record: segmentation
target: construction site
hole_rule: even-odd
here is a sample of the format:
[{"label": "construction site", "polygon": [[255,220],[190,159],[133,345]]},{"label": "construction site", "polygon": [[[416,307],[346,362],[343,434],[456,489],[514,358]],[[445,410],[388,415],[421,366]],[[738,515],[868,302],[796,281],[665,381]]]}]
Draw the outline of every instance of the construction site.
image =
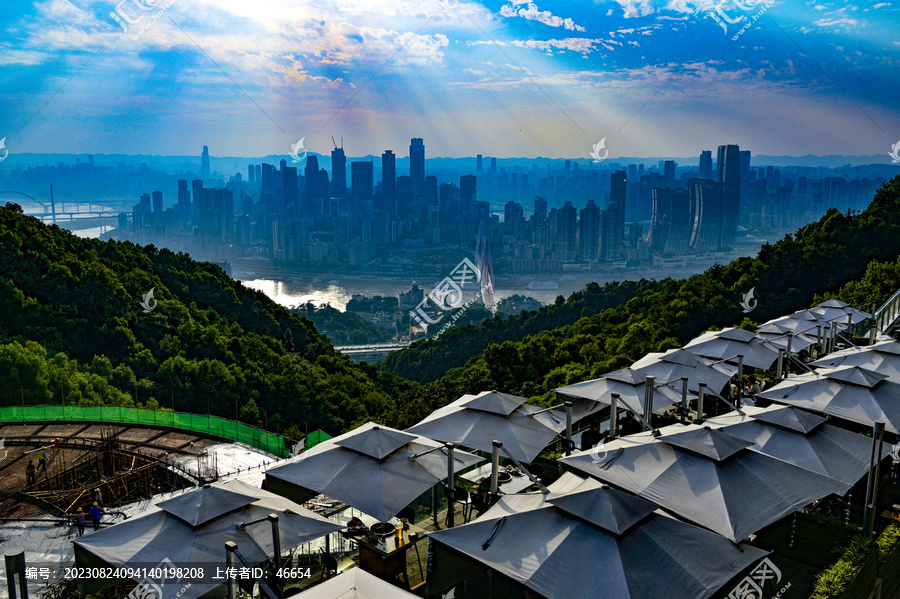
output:
[{"label": "construction site", "polygon": [[[113,422],[31,421],[11,422],[0,420],[0,547],[6,550],[12,547],[24,548],[29,563],[56,566],[68,564],[72,558],[72,540],[79,536],[74,517],[80,507],[86,515],[96,500],[103,509],[102,528],[134,516],[136,506],[147,505],[152,498],[176,491],[198,487],[237,473],[263,478],[266,467],[278,461],[281,457],[226,437],[173,427]],[[92,529],[89,516],[86,528]],[[0,596],[6,596],[5,587]]]}]

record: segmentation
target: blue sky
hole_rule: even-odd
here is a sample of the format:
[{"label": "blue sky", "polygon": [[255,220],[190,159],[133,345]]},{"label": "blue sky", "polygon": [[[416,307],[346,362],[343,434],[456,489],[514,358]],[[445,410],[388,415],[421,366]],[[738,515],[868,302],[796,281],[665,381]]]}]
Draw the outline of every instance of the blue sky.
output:
[{"label": "blue sky", "polygon": [[[745,0],[601,0],[581,2],[468,2],[460,0],[297,1],[291,0],[12,0],[3,0],[0,45],[0,135],[11,152],[198,154],[205,143],[218,156],[256,156],[285,153],[302,137],[306,149],[328,153],[332,135],[343,138],[347,155],[358,156],[390,149],[405,157],[410,137],[424,137],[428,156],[587,157],[593,144],[605,137],[610,156],[691,156],[722,143],[737,143],[759,154],[886,154],[900,136],[900,5],[895,2]],[[111,15],[117,11],[134,22],[126,33]],[[709,16],[717,6],[727,31]]]}]

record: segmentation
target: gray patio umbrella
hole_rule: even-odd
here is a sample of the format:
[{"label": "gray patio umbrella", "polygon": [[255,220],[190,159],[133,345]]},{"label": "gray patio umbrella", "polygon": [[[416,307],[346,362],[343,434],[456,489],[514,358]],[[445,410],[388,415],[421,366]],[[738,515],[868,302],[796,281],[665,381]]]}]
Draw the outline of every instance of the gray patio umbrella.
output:
[{"label": "gray patio umbrella", "polygon": [[[734,412],[708,419],[704,424],[753,443],[752,447],[763,453],[852,486],[868,473],[872,446],[872,439],[827,423],[824,417],[788,406],[773,406],[767,408],[747,407],[740,413]],[[884,445],[882,458],[890,455],[891,447]]]},{"label": "gray patio umbrella", "polygon": [[771,320],[761,325],[757,328],[757,332],[774,333],[784,335],[789,332],[796,334],[805,334],[816,335],[816,326],[823,326],[829,323],[825,321],[814,318],[799,318],[794,315],[790,315]]},{"label": "gray patio umbrella", "polygon": [[432,588],[443,596],[454,596],[469,572],[445,558],[447,547],[507,576],[548,599],[650,599],[672,597],[699,599],[712,596],[727,583],[767,554],[764,550],[748,545],[739,547],[723,537],[663,514],[654,504],[571,473],[565,473],[550,489],[550,495],[539,494],[506,496],[476,521],[456,528],[430,533],[435,553]]},{"label": "gray patio umbrella", "polygon": [[[301,502],[321,493],[350,505],[373,517],[385,521],[394,516],[420,495],[447,477],[448,469],[447,452],[442,443],[370,422],[338,437],[324,441],[285,464],[269,470],[265,475],[268,490]],[[454,455],[456,471],[480,463],[485,459],[457,450]]]},{"label": "gray patio umbrella", "polygon": [[852,319],[852,324],[857,324],[866,320],[872,317],[872,315],[864,311],[854,308],[846,303],[836,299],[832,299],[821,303],[808,311],[816,315],[825,320],[846,324],[849,315]]},{"label": "gray patio umbrella", "polygon": [[756,395],[777,403],[790,405],[872,427],[876,421],[883,421],[888,431],[896,434],[900,429],[900,383],[889,381],[887,375],[858,366],[843,366],[836,368],[822,369],[790,378]]},{"label": "gray patio umbrella", "polygon": [[[74,540],[76,565],[82,567],[182,568],[203,570],[203,577],[190,575],[181,579],[167,578],[163,584],[151,577],[147,584],[158,589],[159,599],[190,599],[201,596],[223,585],[224,581],[215,579],[217,568],[224,570],[226,563],[225,541],[237,542],[239,551],[250,565],[257,565],[274,555],[272,528],[266,517],[271,513],[277,514],[282,548],[288,549],[340,530],[342,526],[323,518],[287,499],[235,480],[225,483],[216,483],[162,502],[139,516]],[[80,579],[89,588],[99,589],[110,584],[97,580]]]},{"label": "gray patio umbrella", "polygon": [[656,503],[671,512],[737,542],[804,506],[834,493],[844,494],[850,486],[749,448],[753,443],[725,432],[698,425],[676,426],[659,431],[671,431],[648,443],[636,434],[637,441],[626,437],[604,444],[602,455],[595,449],[559,459],[563,464]]},{"label": "gray patio umbrella", "polygon": [[743,355],[744,364],[753,368],[768,370],[778,359],[778,348],[770,344],[753,332],[734,327],[716,331],[708,331],[688,343],[684,349],[704,357],[716,359],[726,359],[730,362],[737,363],[736,355]]},{"label": "gray patio umbrella", "polygon": [[382,580],[360,568],[352,568],[335,577],[296,595],[297,599],[417,599],[418,596],[404,590],[393,584]]},{"label": "gray patio umbrella", "polygon": [[808,365],[818,368],[834,368],[842,366],[860,366],[887,375],[889,381],[900,382],[900,342],[889,340],[868,346],[860,347],[853,346],[830,354]]},{"label": "gray patio umbrella", "polygon": [[686,376],[689,380],[689,389],[695,392],[699,390],[699,383],[706,383],[710,392],[720,394],[737,371],[736,367],[704,358],[684,349],[672,349],[662,353],[650,353],[631,365],[632,369],[646,376],[651,375],[656,377],[656,383],[674,383]]},{"label": "gray patio umbrella", "polygon": [[[597,379],[589,380],[558,388],[554,390],[561,399],[587,404],[578,413],[578,417],[585,417],[610,404],[613,392],[619,394],[621,405],[634,413],[643,415],[644,409],[643,405],[646,388],[646,376],[630,368],[620,370],[608,373]],[[681,392],[663,385],[656,387],[653,400],[653,411],[656,412],[670,405],[681,402]]]},{"label": "gray patio umbrella", "polygon": [[423,420],[406,430],[407,433],[422,435],[433,439],[487,452],[492,452],[492,440],[501,441],[507,452],[521,462],[530,463],[561,432],[565,430],[566,416],[561,410],[542,411],[539,407],[528,405],[525,398],[493,391],[472,395],[466,395],[434,412]]}]

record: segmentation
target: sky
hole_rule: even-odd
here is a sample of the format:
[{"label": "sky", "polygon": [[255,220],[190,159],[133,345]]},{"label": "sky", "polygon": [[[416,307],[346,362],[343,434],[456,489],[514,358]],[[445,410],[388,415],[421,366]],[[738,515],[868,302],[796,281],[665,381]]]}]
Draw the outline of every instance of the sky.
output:
[{"label": "sky", "polygon": [[391,150],[406,157],[411,136],[424,138],[427,156],[469,156],[590,158],[596,147],[598,156],[691,156],[725,143],[737,143],[756,154],[786,155],[873,154],[887,156],[900,136],[900,4],[893,2],[773,0],[634,0],[471,2],[460,0],[4,0],[0,23],[0,136],[9,152],[198,155],[205,144],[213,156],[287,155],[303,139],[303,150],[330,153],[333,135],[351,157]]}]

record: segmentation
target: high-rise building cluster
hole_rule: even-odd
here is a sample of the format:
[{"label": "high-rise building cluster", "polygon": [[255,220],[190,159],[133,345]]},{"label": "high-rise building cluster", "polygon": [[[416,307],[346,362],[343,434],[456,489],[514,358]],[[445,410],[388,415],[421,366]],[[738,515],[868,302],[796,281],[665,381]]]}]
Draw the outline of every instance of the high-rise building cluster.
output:
[{"label": "high-rise building cluster", "polygon": [[139,242],[170,243],[176,238],[189,240],[182,249],[221,258],[223,248],[232,250],[226,257],[256,253],[281,261],[360,265],[372,262],[382,250],[454,246],[472,250],[481,227],[491,243],[495,265],[504,272],[536,272],[645,263],[651,261],[664,267],[682,256],[708,256],[731,250],[742,243],[742,228],[792,228],[819,217],[827,208],[860,209],[883,178],[826,176],[829,170],[804,167],[751,167],[751,154],[733,143],[702,151],[695,165],[680,166],[673,160],[661,160],[658,165],[605,163],[600,165],[569,160],[523,168],[521,164],[501,166],[496,157],[477,155],[470,167],[453,172],[445,167],[429,169],[423,138],[412,138],[405,160],[388,148],[380,156],[348,160],[342,143],[331,151],[329,170],[319,163],[322,156],[310,153],[303,161],[250,164],[225,183],[212,177],[209,149],[204,145],[198,179],[178,179],[176,196],[168,206],[159,190],[142,195],[130,214],[120,215],[120,226]]}]

